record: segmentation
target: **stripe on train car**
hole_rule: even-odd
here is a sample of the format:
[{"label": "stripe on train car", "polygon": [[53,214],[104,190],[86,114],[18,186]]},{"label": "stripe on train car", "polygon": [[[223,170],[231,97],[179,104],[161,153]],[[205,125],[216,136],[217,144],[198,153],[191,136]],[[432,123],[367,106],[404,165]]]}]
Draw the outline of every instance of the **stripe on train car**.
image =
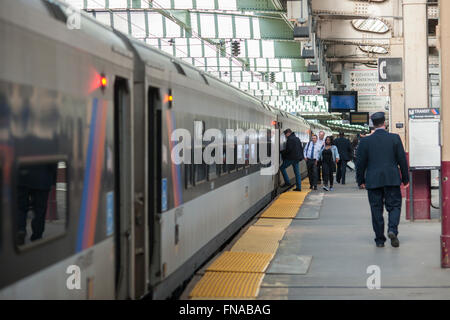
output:
[{"label": "stripe on train car", "polygon": [[77,253],[87,248],[91,247],[94,243],[101,183],[101,179],[102,175],[105,149],[106,128],[108,103],[105,99],[99,104],[98,98],[94,98],[92,104],[92,109],[88,144],[84,177],[82,198],[80,212],[80,216],[76,248]]},{"label": "stripe on train car", "polygon": [[[174,206],[177,207],[183,203],[182,196],[181,169],[180,165],[178,165],[171,161],[171,165],[172,185],[174,197]],[[171,135],[173,131],[176,127],[176,124],[173,112],[166,110],[166,123],[167,125],[170,154],[174,147],[174,143],[171,139]]]}]

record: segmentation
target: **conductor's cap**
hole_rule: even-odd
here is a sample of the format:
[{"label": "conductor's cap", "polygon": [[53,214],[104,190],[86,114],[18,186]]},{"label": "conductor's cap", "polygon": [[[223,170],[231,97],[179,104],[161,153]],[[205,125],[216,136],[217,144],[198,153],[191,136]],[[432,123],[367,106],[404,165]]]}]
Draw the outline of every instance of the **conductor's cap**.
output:
[{"label": "conductor's cap", "polygon": [[385,121],[385,113],[383,112],[377,112],[375,113],[371,116],[371,120],[374,122],[378,122],[377,123],[381,121]]}]

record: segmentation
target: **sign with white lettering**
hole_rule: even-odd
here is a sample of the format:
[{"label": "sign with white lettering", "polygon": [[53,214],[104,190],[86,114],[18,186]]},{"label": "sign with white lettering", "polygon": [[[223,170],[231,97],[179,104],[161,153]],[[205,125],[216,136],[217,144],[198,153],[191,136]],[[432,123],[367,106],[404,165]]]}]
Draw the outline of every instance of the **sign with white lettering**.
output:
[{"label": "sign with white lettering", "polygon": [[326,88],[323,86],[299,86],[299,95],[325,95],[326,93]]},{"label": "sign with white lettering", "polygon": [[421,108],[423,109],[408,109],[409,123],[409,152],[410,168],[416,170],[422,170],[439,169],[441,164],[441,149],[440,126],[440,113],[438,109]]},{"label": "sign with white lettering", "polygon": [[358,91],[358,111],[363,112],[376,112],[384,110],[389,110],[389,100],[388,96],[377,96],[378,70],[375,68],[359,68],[357,69],[344,69],[344,82],[350,90]]}]

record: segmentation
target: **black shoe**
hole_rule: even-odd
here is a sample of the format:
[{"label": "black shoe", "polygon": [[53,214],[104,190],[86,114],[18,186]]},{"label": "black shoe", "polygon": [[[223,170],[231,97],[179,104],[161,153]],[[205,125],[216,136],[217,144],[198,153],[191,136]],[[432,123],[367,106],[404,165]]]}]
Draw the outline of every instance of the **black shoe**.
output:
[{"label": "black shoe", "polygon": [[313,186],[310,186],[311,191],[313,188]]},{"label": "black shoe", "polygon": [[315,186],[314,185],[313,190],[317,190],[317,186]]},{"label": "black shoe", "polygon": [[391,231],[389,233],[388,231],[388,236],[391,240],[391,245],[394,247],[399,247],[399,241],[396,235]]},{"label": "black shoe", "polygon": [[38,240],[42,238],[42,235],[38,235],[32,234],[30,238],[30,241],[34,241]]},{"label": "black shoe", "polygon": [[302,189],[296,188],[292,191],[302,191],[300,190]]},{"label": "black shoe", "polygon": [[340,180],[337,180],[337,183],[340,183]]},{"label": "black shoe", "polygon": [[292,185],[288,184],[284,184],[279,187],[283,188],[289,187]]},{"label": "black shoe", "polygon": [[376,247],[379,247],[380,248],[385,246],[384,243],[378,243],[377,242]]}]

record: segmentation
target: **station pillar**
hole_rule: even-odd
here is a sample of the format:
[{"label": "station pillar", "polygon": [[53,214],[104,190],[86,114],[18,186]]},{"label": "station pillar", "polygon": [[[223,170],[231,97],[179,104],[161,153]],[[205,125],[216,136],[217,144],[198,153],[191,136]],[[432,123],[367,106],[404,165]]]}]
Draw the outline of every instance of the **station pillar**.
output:
[{"label": "station pillar", "polygon": [[[409,155],[409,128],[408,109],[413,108],[429,108],[428,53],[427,0],[403,0],[403,12],[404,54],[404,60],[405,116],[405,128],[406,126],[405,144],[407,155]],[[413,189],[414,219],[430,219],[431,192],[430,175],[430,171],[414,171],[412,185]],[[407,216],[408,220],[410,216],[409,209],[409,191],[407,188],[406,193],[407,204],[406,202]]]},{"label": "station pillar", "polygon": [[440,49],[441,79],[441,108],[442,148],[441,179],[442,191],[441,208],[442,214],[441,245],[441,266],[444,268],[450,268],[450,181],[450,103],[450,90],[447,89],[450,84],[450,1],[446,0],[439,0],[440,19],[439,24],[439,36],[438,41]]}]

